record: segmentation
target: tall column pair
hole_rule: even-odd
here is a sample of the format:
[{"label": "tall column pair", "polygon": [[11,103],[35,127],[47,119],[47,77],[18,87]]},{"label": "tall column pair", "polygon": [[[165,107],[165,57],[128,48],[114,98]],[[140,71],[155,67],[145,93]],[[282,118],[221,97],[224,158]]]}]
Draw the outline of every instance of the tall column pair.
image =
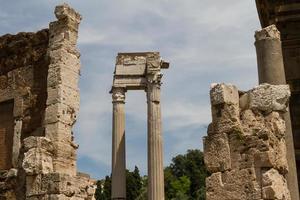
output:
[{"label": "tall column pair", "polygon": [[[160,94],[160,81],[148,81],[146,91],[147,89],[147,94],[148,114],[147,119],[148,123],[148,200],[164,200],[164,186],[163,163],[163,148],[161,130],[161,117]],[[113,110],[113,129],[112,152],[112,199],[117,200],[126,199],[126,165],[125,142],[125,114],[124,110],[125,100],[125,88],[112,88]]]}]

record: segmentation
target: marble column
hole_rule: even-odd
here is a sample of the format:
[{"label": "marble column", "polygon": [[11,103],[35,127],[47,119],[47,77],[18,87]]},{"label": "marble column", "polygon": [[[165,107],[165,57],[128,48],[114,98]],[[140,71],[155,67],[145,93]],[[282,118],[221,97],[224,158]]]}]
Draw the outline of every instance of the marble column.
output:
[{"label": "marble column", "polygon": [[125,102],[125,88],[112,88],[113,117],[112,138],[112,189],[111,196],[113,200],[122,200],[126,199],[126,169],[125,146],[125,114],[124,110]]},{"label": "marble column", "polygon": [[[280,84],[286,84],[285,73],[284,68],[282,51],[280,33],[274,24],[255,33],[255,43],[257,55],[258,70],[259,78],[259,83]],[[288,185],[291,195],[291,199],[295,200],[299,200],[297,173],[294,146],[292,129],[290,117],[290,112],[286,112],[284,116],[286,123],[286,137],[287,158],[289,169],[287,176]]]},{"label": "marble column", "polygon": [[161,117],[160,94],[160,80],[148,80],[147,91],[148,116],[148,200],[164,200],[164,181],[163,160],[163,144],[161,122]]}]

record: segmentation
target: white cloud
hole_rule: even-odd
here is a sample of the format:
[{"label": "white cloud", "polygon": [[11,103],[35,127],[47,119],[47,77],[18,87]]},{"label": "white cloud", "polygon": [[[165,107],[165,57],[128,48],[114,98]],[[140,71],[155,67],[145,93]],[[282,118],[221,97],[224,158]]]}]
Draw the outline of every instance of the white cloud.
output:
[{"label": "white cloud", "polygon": [[164,130],[168,132],[176,131],[176,130],[184,127],[186,128],[190,126],[192,127],[203,124],[207,124],[211,121],[210,112],[210,107],[208,106],[200,105],[195,102],[191,102],[178,101],[178,102],[165,103],[163,110],[163,119],[171,124],[164,124]]}]

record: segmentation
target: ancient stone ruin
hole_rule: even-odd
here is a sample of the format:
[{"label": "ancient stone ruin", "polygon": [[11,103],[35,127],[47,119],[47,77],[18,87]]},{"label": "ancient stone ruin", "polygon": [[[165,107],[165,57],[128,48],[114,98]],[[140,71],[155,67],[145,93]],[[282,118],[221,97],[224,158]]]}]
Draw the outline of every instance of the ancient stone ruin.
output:
[{"label": "ancient stone ruin", "polygon": [[212,117],[213,121],[208,128],[208,135],[204,140],[204,154],[206,167],[211,174],[206,181],[206,196],[207,200],[256,199],[278,199],[283,200],[290,199],[297,200],[298,196],[295,158],[294,154],[292,129],[290,121],[290,115],[288,106],[290,94],[289,86],[286,83],[284,64],[282,53],[280,33],[273,24],[255,33],[255,44],[256,48],[259,78],[259,86],[247,92],[238,91],[236,87],[231,85],[219,84],[214,85],[211,90]]},{"label": "ancient stone ruin", "polygon": [[[300,28],[300,0],[256,0],[256,3],[260,21],[263,28],[265,28],[271,25],[276,25],[276,28],[279,30],[282,50],[280,55],[283,62],[282,66],[284,69],[284,73],[282,75],[290,87],[291,93],[290,102],[289,100],[290,113],[286,114],[290,120],[287,120],[287,131],[291,134],[287,134],[287,149],[288,153],[287,157],[289,165],[288,181],[292,199],[299,200],[299,192],[300,190],[298,182],[300,179],[300,111],[299,107],[300,95],[299,96],[300,89],[299,85],[300,77],[300,36],[299,32]],[[275,73],[273,69],[280,70],[269,65],[271,68],[267,71],[271,76]],[[272,48],[271,45],[271,41],[268,48]],[[270,55],[273,51],[269,51]],[[272,54],[276,57],[278,55]],[[298,181],[297,178],[297,173],[298,175]]]},{"label": "ancient stone ruin", "polygon": [[112,199],[126,199],[126,169],[125,146],[125,114],[124,110],[125,98],[125,92],[129,90],[143,90],[147,92],[148,124],[148,200],[164,200],[163,149],[161,127],[161,117],[160,94],[161,80],[162,76],[161,69],[167,69],[170,64],[162,60],[158,52],[142,52],[140,53],[118,53],[114,75],[113,85],[111,90],[113,102],[112,155]]},{"label": "ancient stone ruin", "polygon": [[206,200],[231,200],[235,199],[244,200],[268,200],[275,199],[286,200],[291,199],[287,184],[286,177],[288,170],[286,155],[286,145],[285,140],[286,130],[284,116],[287,110],[290,94],[288,85],[276,85],[262,84],[247,92],[240,91],[233,85],[218,84],[213,85],[210,93],[212,109],[212,122],[209,126],[207,136],[204,140],[204,156],[206,167],[211,174],[206,181]]},{"label": "ancient stone ruin", "polygon": [[[79,24],[81,20],[81,15],[65,4],[55,7],[56,21],[50,23],[49,28],[33,33],[22,33],[0,36],[0,200],[94,200],[95,182],[88,175],[77,171],[76,164],[76,151],[78,146],[74,141],[72,130],[79,111],[79,95],[78,82],[80,71],[80,54],[76,47]],[[228,84],[213,84],[210,92],[212,115],[212,122],[208,128],[208,133],[204,140],[204,160],[210,174],[206,181],[206,200],[299,200],[299,186],[296,174],[300,175],[300,144],[298,139],[300,135],[299,82],[299,42],[300,4],[294,0],[281,1],[256,0],[259,16],[263,29],[256,32],[255,41],[257,56],[259,80],[260,85],[246,92],[238,90],[235,86]],[[117,57],[112,88],[113,117],[112,142],[112,199],[126,199],[125,118],[125,93],[129,90],[144,90],[147,95],[148,117],[148,200],[164,200],[163,148],[161,122],[160,91],[162,77],[161,70],[169,67],[169,63],[163,61],[158,52],[140,52],[138,53],[119,53]]]},{"label": "ancient stone ruin", "polygon": [[94,189],[94,181],[87,175],[77,172],[76,165],[76,150],[78,146],[74,141],[72,130],[79,108],[79,96],[78,83],[80,67],[79,52],[76,47],[79,23],[82,17],[74,10],[65,4],[55,7],[56,21],[50,23],[49,28],[33,33],[20,33],[16,35],[8,34],[0,37],[0,199],[31,199],[50,199],[54,200],[63,199],[80,199],[84,200],[93,199]]}]

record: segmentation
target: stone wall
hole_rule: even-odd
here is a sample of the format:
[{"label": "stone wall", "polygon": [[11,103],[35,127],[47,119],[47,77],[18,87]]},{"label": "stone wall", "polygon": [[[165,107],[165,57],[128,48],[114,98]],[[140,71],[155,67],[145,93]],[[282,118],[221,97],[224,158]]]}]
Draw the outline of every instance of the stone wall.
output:
[{"label": "stone wall", "polygon": [[[20,167],[20,162],[22,161],[21,148],[21,144],[23,139],[30,136],[44,136],[43,125],[43,121],[46,104],[47,93],[46,88],[47,84],[48,60],[46,55],[48,43],[48,30],[42,30],[35,33],[20,33],[16,35],[12,35],[8,34],[0,37],[0,103],[5,104],[12,102],[13,110],[5,115],[13,115],[13,131],[6,131],[10,128],[3,124],[2,130],[6,133],[5,138],[12,138],[12,141],[4,141],[5,144],[11,147],[6,149],[12,152],[6,152],[6,163],[11,163],[11,168],[0,168],[0,199],[13,199],[17,197],[24,198],[24,191],[25,175]],[[0,113],[1,116],[5,113]]]},{"label": "stone wall", "polygon": [[234,85],[214,84],[210,92],[212,109],[212,122],[209,126],[208,130],[208,134],[204,139],[204,157],[205,163],[210,175],[206,180],[206,200],[230,200],[234,199],[245,200],[269,200],[273,199],[282,200],[286,200],[291,199],[286,180],[288,169],[286,157],[285,132],[285,122],[282,115],[287,111],[287,106],[290,94],[289,89],[287,85],[276,85],[262,84],[247,92],[238,91]]},{"label": "stone wall", "polygon": [[[79,199],[86,200],[93,199],[94,189],[94,181],[87,175],[77,172],[76,165],[76,150],[79,146],[74,143],[72,131],[79,109],[79,94],[78,83],[80,67],[79,52],[76,47],[79,24],[82,16],[67,5],[63,4],[55,8],[56,21],[50,23],[49,28],[33,33],[20,33],[16,35],[8,34],[0,37],[0,103],[5,106],[8,101],[13,107],[12,111],[13,121],[13,131],[8,136],[12,136],[11,152],[6,154],[7,159],[11,160],[12,168],[3,166],[0,170],[0,200],[26,199],[30,200],[37,199]],[[2,132],[9,129],[5,126],[1,127]]]}]

